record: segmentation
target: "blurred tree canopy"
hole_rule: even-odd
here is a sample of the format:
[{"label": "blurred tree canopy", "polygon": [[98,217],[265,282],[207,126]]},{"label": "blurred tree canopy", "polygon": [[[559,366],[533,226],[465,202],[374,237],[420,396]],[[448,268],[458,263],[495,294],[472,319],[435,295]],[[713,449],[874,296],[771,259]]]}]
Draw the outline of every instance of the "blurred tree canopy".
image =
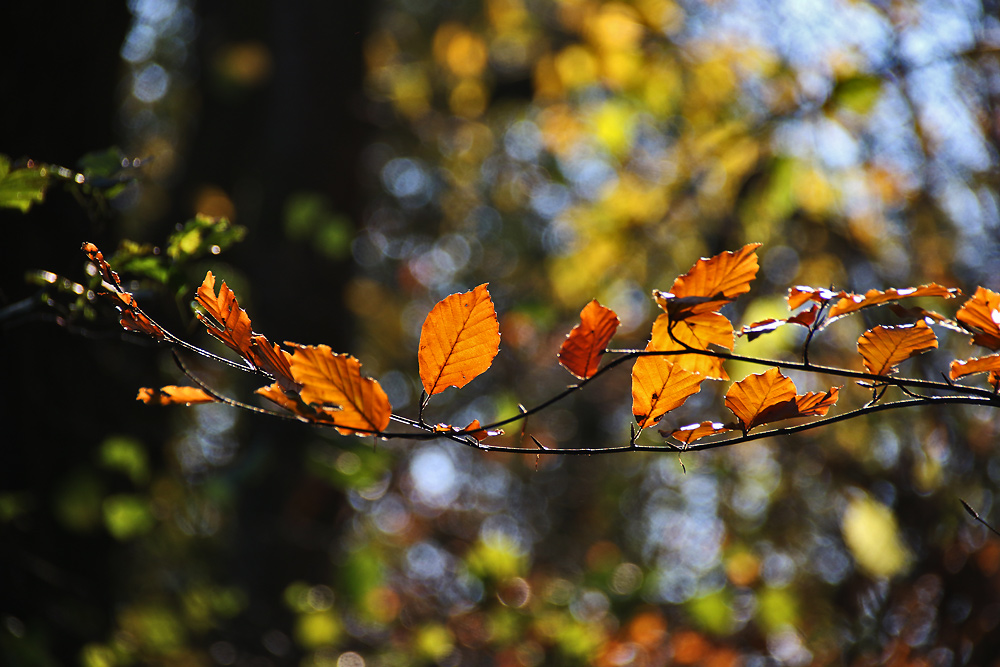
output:
[{"label": "blurred tree canopy", "polygon": [[[4,47],[1,151],[16,169],[33,160],[88,174],[97,156],[116,156],[128,178],[107,199],[54,185],[27,212],[0,210],[9,243],[0,291],[3,444],[0,448],[0,656],[10,665],[486,665],[991,664],[1000,652],[1000,542],[962,512],[959,496],[996,524],[998,416],[960,407],[853,420],[797,437],[684,456],[636,455],[603,458],[482,455],[447,442],[376,444],[210,405],[162,410],[134,403],[136,387],[179,379],[166,351],[121,334],[108,304],[87,302],[80,241],[92,240],[128,263],[119,267],[173,331],[194,333],[190,296],[208,268],[239,289],[259,328],[278,339],[322,343],[359,357],[400,411],[417,410],[416,349],[423,317],[442,296],[488,282],[500,316],[501,352],[491,373],[434,401],[434,420],[457,424],[515,414],[566,387],[554,354],[585,303],[595,297],[619,313],[624,343],[643,347],[655,308],[648,291],[666,288],[699,257],[761,241],[762,275],[731,314],[748,322],[785,314],[784,291],[793,283],[862,291],[927,283],[1000,289],[1000,8],[994,1],[829,2],[525,0],[193,3],[187,0],[131,0],[127,4],[51,7],[13,1],[0,8],[0,21],[17,29]],[[624,372],[529,419],[526,429],[547,446],[568,448],[625,442],[631,415]],[[834,325],[816,350],[818,363],[844,364],[865,321]],[[736,350],[781,359],[800,341],[776,333]],[[705,390],[670,425],[699,421],[717,396]],[[197,371],[223,390],[246,390],[244,379],[201,365]],[[224,217],[243,230],[218,237],[195,215]],[[937,373],[935,353],[917,359],[914,373]]]}]

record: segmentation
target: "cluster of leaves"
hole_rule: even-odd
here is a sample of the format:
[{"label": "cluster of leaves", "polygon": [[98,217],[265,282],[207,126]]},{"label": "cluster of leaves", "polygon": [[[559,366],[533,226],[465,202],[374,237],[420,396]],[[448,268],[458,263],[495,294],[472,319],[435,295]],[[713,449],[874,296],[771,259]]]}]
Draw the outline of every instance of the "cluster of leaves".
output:
[{"label": "cluster of leaves", "polygon": [[[393,414],[388,397],[377,381],[361,374],[361,363],[353,356],[334,352],[329,346],[285,342],[286,349],[254,331],[248,315],[224,280],[219,287],[211,270],[196,293],[197,315],[209,334],[242,357],[241,368],[273,380],[255,392],[287,411],[280,414],[226,398],[189,374],[198,387],[141,388],[138,399],[163,405],[219,402],[336,428],[341,434],[422,439],[441,435],[490,451],[520,451],[524,449],[484,443],[485,438],[503,433],[500,427],[538,412],[618,365],[632,358],[632,411],[635,421],[628,446],[588,450],[550,450],[533,438],[540,452],[607,452],[639,449],[638,436],[699,391],[706,380],[729,380],[724,364],[731,359],[772,367],[733,383],[725,394],[725,405],[736,419],[726,424],[709,420],[662,433],[672,449],[688,449],[701,438],[739,430],[741,435],[699,447],[716,447],[763,436],[752,429],[784,420],[825,416],[838,400],[842,386],[800,394],[781,368],[854,379],[873,393],[865,407],[828,420],[860,416],[866,412],[942,401],[997,404],[1000,387],[1000,353],[953,361],[946,382],[897,377],[898,365],[939,345],[928,322],[968,334],[972,342],[996,351],[1000,348],[1000,295],[981,287],[959,308],[955,320],[922,308],[903,308],[897,302],[914,297],[956,298],[960,290],[935,284],[855,294],[797,285],[788,291],[788,309],[808,308],[781,320],[772,319],[747,325],[738,332],[720,309],[747,292],[758,271],[757,243],[737,250],[698,260],[691,270],[676,279],[669,292],[654,290],[653,297],[663,312],[655,320],[648,345],[642,350],[608,350],[620,322],[615,312],[594,300],[585,306],[558,353],[559,363],[580,381],[548,401],[518,415],[484,426],[477,419],[465,427],[427,423],[423,413],[431,398],[450,387],[462,388],[490,368],[499,350],[500,334],[496,311],[486,285],[444,298],[431,311],[422,325],[418,361],[423,393],[417,420]],[[813,365],[807,357],[813,337],[837,319],[885,303],[914,322],[868,329],[856,342],[865,371]],[[214,357],[174,336],[144,313],[96,246],[85,242],[83,249],[97,268],[121,316],[120,323],[126,329]],[[785,325],[802,326],[807,332],[800,362],[757,359],[732,353],[738,335],[754,338]],[[955,384],[955,379],[986,372],[991,390]],[[889,386],[899,387],[908,398],[890,403],[880,402]],[[411,432],[388,432],[390,421],[413,427]],[[602,358],[609,353],[615,359],[601,367]],[[937,395],[917,394],[916,390],[937,390]]]},{"label": "cluster of leaves", "polygon": [[60,183],[79,197],[91,199],[99,203],[116,198],[134,179],[134,170],[141,166],[141,160],[129,160],[118,148],[111,148],[104,151],[88,154],[79,160],[79,171],[57,165],[37,162],[31,159],[15,162],[5,155],[0,154],[0,208],[10,208],[25,212],[29,211],[33,205],[44,201],[47,190]]}]

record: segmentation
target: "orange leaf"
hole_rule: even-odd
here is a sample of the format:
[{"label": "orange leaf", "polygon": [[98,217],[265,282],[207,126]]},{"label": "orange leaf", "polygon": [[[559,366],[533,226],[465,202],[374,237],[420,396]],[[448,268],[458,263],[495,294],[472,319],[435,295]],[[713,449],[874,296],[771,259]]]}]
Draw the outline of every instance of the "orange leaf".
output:
[{"label": "orange leaf", "polygon": [[252,363],[258,368],[272,376],[277,382],[282,390],[296,392],[300,391],[302,387],[300,383],[295,382],[291,372],[290,361],[291,355],[277,345],[270,342],[264,335],[254,334],[251,338],[251,346],[250,350]]},{"label": "orange leaf", "polygon": [[[707,312],[688,317],[678,322],[671,328],[670,314],[665,313],[660,315],[654,323],[650,342],[646,345],[646,350],[667,351],[684,350],[685,346],[696,349],[709,350],[712,344],[731,350],[734,346],[734,335],[732,325],[726,317],[717,312]],[[713,379],[729,379],[723,367],[724,360],[706,355],[692,354],[684,354],[671,358],[672,363],[676,363],[686,370],[699,373]]]},{"label": "orange leaf", "polygon": [[209,333],[246,359],[251,362],[252,331],[250,318],[239,305],[234,293],[223,280],[216,296],[214,275],[208,271],[202,285],[198,289],[195,298],[211,319],[201,312],[195,314],[204,323]]},{"label": "orange leaf", "polygon": [[746,336],[748,342],[751,342],[761,335],[772,332],[786,324],[797,324],[806,327],[811,326],[815,321],[819,306],[814,305],[807,310],[785,319],[769,319],[743,326],[737,334],[739,336]]},{"label": "orange leaf", "polygon": [[735,252],[727,251],[710,258],[699,259],[690,271],[676,279],[669,293],[654,291],[654,298],[660,306],[678,320],[693,315],[715,311],[740,295],[749,291],[749,284],[754,279],[759,268],[756,250],[762,244],[752,243]]},{"label": "orange leaf", "polygon": [[785,376],[776,368],[772,368],[764,373],[751,375],[730,387],[725,400],[726,407],[730,409],[741,423],[745,432],[759,425],[792,418],[825,415],[839,398],[839,387],[832,387],[828,392],[808,392],[804,394],[797,394],[793,381]]},{"label": "orange leaf", "polygon": [[866,370],[870,373],[878,375],[886,375],[894,373],[898,364],[916,355],[938,347],[936,336],[927,324],[922,320],[912,325],[886,326],[878,326],[864,333],[858,340],[858,351],[863,357]]},{"label": "orange leaf", "polygon": [[956,318],[974,334],[974,342],[995,351],[1000,350],[1000,294],[979,286],[975,293],[958,311]]},{"label": "orange leaf", "polygon": [[858,294],[846,294],[829,309],[827,322],[850,313],[868,307],[898,300],[902,298],[919,297],[942,297],[948,299],[957,297],[962,292],[955,288],[947,288],[934,283],[915,287],[899,289],[891,288],[885,292],[873,289],[866,292],[863,296]]},{"label": "orange leaf", "polygon": [[109,297],[115,301],[115,305],[120,315],[120,324],[124,329],[146,334],[161,340],[166,337],[166,332],[139,308],[133,294],[126,292],[103,292],[104,295]]},{"label": "orange leaf", "polygon": [[666,432],[660,431],[663,435],[671,437],[683,443],[688,444],[704,437],[730,431],[731,429],[725,427],[723,423],[705,421],[700,423],[692,424],[679,428],[668,434]]},{"label": "orange leaf", "polygon": [[97,246],[89,242],[82,243],[82,249],[88,256],[90,260],[96,264],[102,276],[103,280],[120,291],[125,291],[121,288],[121,284],[117,273],[113,271],[108,263],[104,258],[103,253],[99,250]]},{"label": "orange leaf", "polygon": [[620,323],[614,311],[599,304],[596,300],[592,300],[580,313],[581,322],[573,328],[562,345],[558,354],[559,362],[571,373],[581,379],[589,378],[597,372],[601,356],[607,344],[612,338]]},{"label": "orange leaf", "polygon": [[383,431],[388,425],[391,414],[391,406],[383,389],[375,380],[360,376],[360,361],[352,356],[333,353],[329,345],[307,346],[285,342],[295,350],[290,361],[292,377],[303,387],[298,395],[305,406],[316,411],[312,414],[281,389],[279,383],[256,390],[260,394],[310,421],[323,421],[335,424],[339,433],[364,435]]},{"label": "orange leaf", "polygon": [[1000,353],[983,357],[976,357],[965,360],[956,360],[951,362],[949,377],[954,380],[970,375],[985,372],[1000,372]]},{"label": "orange leaf", "polygon": [[188,405],[201,403],[216,402],[214,398],[200,388],[194,387],[169,385],[158,389],[145,387],[140,388],[136,399],[148,404],[165,405],[172,405],[179,404]]},{"label": "orange leaf", "polygon": [[633,414],[640,430],[653,425],[665,414],[683,404],[687,398],[699,391],[701,383],[707,378],[703,375],[686,370],[666,357],[644,356],[638,359],[632,369],[632,382]]},{"label": "orange leaf", "polygon": [[440,423],[434,426],[434,431],[440,433],[448,433],[470,435],[480,442],[491,436],[504,435],[503,429],[492,429],[488,430],[482,429],[478,419],[474,419],[470,424],[463,428],[456,427],[448,424]]},{"label": "orange leaf", "polygon": [[430,312],[422,326],[418,355],[419,373],[427,396],[433,396],[451,386],[461,388],[490,367],[498,352],[500,340],[499,325],[493,303],[485,283],[468,292],[451,295],[440,301]]},{"label": "orange leaf", "polygon": [[836,292],[823,288],[816,288],[801,285],[790,287],[788,291],[787,302],[791,311],[809,301],[813,301],[818,304],[823,304],[834,298],[843,297],[847,294],[844,291]]}]

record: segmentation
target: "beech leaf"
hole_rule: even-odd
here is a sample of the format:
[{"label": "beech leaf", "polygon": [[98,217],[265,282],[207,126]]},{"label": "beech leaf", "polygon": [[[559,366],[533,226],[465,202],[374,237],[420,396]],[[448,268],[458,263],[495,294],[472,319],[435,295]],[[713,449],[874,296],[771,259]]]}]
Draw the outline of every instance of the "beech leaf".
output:
[{"label": "beech leaf", "polygon": [[706,379],[704,375],[686,370],[667,357],[653,356],[643,356],[638,359],[632,369],[632,390],[633,406],[632,411],[640,430],[653,425],[666,413],[682,405],[686,399],[699,391],[701,383]]},{"label": "beech leaf", "polygon": [[893,302],[903,298],[920,297],[942,297],[948,299],[954,298],[962,293],[956,288],[949,288],[933,283],[917,287],[901,288],[891,288],[885,291],[873,289],[867,291],[864,295],[856,294],[844,294],[830,309],[828,313],[828,322],[860,309],[889,302]]},{"label": "beech leaf", "polygon": [[894,373],[898,364],[916,355],[938,347],[937,338],[926,322],[921,320],[914,324],[891,326],[878,326],[864,333],[858,340],[858,350],[863,358],[865,367],[868,372],[877,375],[886,375]]},{"label": "beech leaf", "polygon": [[793,310],[809,301],[812,301],[821,305],[835,298],[840,298],[845,297],[847,293],[843,291],[834,292],[828,289],[800,285],[789,288],[787,299],[789,309]]},{"label": "beech leaf", "polygon": [[123,289],[119,277],[104,258],[103,253],[92,243],[86,242],[82,244],[82,249],[97,267],[103,281],[112,291],[102,293],[113,300],[120,315],[120,324],[124,329],[149,335],[159,340],[166,339],[167,333],[141,310],[132,294]]},{"label": "beech leaf", "polygon": [[[660,315],[654,322],[651,338],[645,350],[666,351],[683,350],[687,347],[702,350],[709,350],[713,344],[730,350],[734,347],[734,334],[731,322],[724,316],[714,311],[690,316],[671,327],[670,315],[666,313]],[[676,363],[686,370],[699,373],[713,379],[729,379],[723,367],[724,359],[706,355],[694,354],[683,354],[671,357],[672,363]]]},{"label": "beech leaf", "polygon": [[367,435],[382,432],[388,426],[391,415],[391,406],[384,391],[376,381],[360,375],[360,362],[351,355],[333,353],[327,345],[308,346],[285,342],[294,351],[290,360],[292,378],[303,387],[296,398],[294,392],[284,392],[278,383],[256,390],[262,395],[307,420],[333,423],[341,434]]},{"label": "beech leaf", "polygon": [[982,357],[975,357],[965,360],[956,360],[951,362],[949,375],[950,379],[955,380],[970,375],[985,372],[1000,372],[1000,353]]},{"label": "beech leaf", "polygon": [[974,335],[973,339],[975,343],[995,351],[1000,350],[1000,294],[979,286],[973,296],[963,304],[956,315],[956,319],[968,328]]},{"label": "beech leaf", "polygon": [[504,430],[499,428],[486,430],[482,428],[478,419],[474,419],[470,424],[463,428],[453,426],[448,424],[442,423],[436,424],[433,431],[445,434],[455,434],[470,435],[478,441],[482,441],[491,436],[504,435]]},{"label": "beech leaf", "polygon": [[687,445],[697,440],[707,436],[727,432],[731,430],[723,424],[718,422],[704,421],[704,422],[687,425],[679,428],[669,433],[661,431],[662,435],[670,437]]},{"label": "beech leaf", "polygon": [[560,364],[575,376],[581,379],[589,378],[597,372],[602,354],[621,322],[614,311],[601,305],[595,300],[591,300],[580,313],[580,323],[573,328],[561,346],[558,356]]},{"label": "beech leaf", "polygon": [[214,275],[209,270],[202,284],[198,289],[195,298],[211,319],[201,312],[196,313],[198,319],[204,323],[209,333],[239,354],[245,359],[252,362],[251,351],[253,333],[249,316],[239,305],[235,295],[223,280],[217,295]]},{"label": "beech leaf", "polygon": [[654,291],[654,300],[677,321],[692,315],[716,311],[722,306],[750,290],[749,283],[755,279],[759,267],[756,250],[761,244],[751,242],[738,251],[727,251],[710,258],[699,259],[691,270],[676,279],[669,292]]},{"label": "beech leaf", "polygon": [[759,425],[792,418],[825,415],[839,398],[839,387],[832,387],[828,392],[808,392],[804,394],[797,394],[793,380],[783,375],[778,368],[772,368],[763,373],[750,375],[733,385],[726,394],[725,404],[737,418],[746,432]]},{"label": "beech leaf", "polygon": [[216,402],[215,398],[206,393],[203,389],[197,387],[169,385],[158,389],[145,387],[139,389],[136,399],[148,404],[163,405],[189,405],[203,403]]},{"label": "beech leaf", "polygon": [[250,350],[252,363],[258,368],[272,376],[277,382],[283,391],[299,392],[302,386],[293,379],[290,363],[291,355],[277,345],[270,342],[264,335],[254,334],[251,338],[251,346]]},{"label": "beech leaf", "polygon": [[418,355],[419,374],[427,396],[432,396],[452,386],[460,389],[489,368],[498,352],[500,340],[499,327],[494,305],[487,289],[487,284],[483,284],[468,292],[450,295],[436,304],[422,325]]}]

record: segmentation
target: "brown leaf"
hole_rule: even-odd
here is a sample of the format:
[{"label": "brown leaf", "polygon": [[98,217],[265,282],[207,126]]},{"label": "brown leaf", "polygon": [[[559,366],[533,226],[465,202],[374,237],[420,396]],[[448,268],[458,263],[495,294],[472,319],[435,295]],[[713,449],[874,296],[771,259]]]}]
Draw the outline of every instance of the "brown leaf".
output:
[{"label": "brown leaf", "polygon": [[827,322],[863,308],[896,301],[903,298],[920,297],[942,297],[947,299],[954,298],[962,293],[956,288],[949,288],[933,283],[917,287],[901,288],[891,288],[885,291],[881,291],[874,289],[867,291],[864,295],[854,294],[846,294],[829,309]]},{"label": "brown leaf", "polygon": [[174,405],[178,404],[189,405],[202,403],[217,402],[214,398],[198,387],[168,385],[159,389],[144,387],[139,389],[137,399],[147,404],[164,405]]},{"label": "brown leaf", "polygon": [[727,251],[710,258],[699,259],[689,272],[677,278],[669,292],[654,290],[653,295],[657,303],[676,320],[681,320],[693,315],[716,311],[750,289],[749,284],[754,279],[759,268],[756,250],[762,244],[752,243],[735,252]]},{"label": "brown leaf", "polygon": [[743,326],[737,334],[739,336],[746,336],[748,342],[751,342],[761,335],[772,332],[787,324],[795,324],[807,327],[811,326],[815,321],[819,306],[814,305],[809,309],[788,318],[782,319],[769,319]]},{"label": "brown leaf", "polygon": [[580,313],[580,323],[573,328],[561,346],[558,356],[559,362],[571,373],[581,379],[589,378],[597,372],[602,354],[620,324],[619,320],[614,311],[599,304],[596,300],[592,300]]},{"label": "brown leaf", "polygon": [[725,400],[726,407],[730,409],[740,422],[746,432],[759,425],[787,419],[811,416],[824,416],[839,398],[839,387],[832,387],[828,392],[809,392],[799,395],[792,380],[783,375],[778,368],[772,368],[764,373],[751,375],[730,387]]},{"label": "brown leaf", "polygon": [[470,435],[480,442],[491,436],[504,435],[503,429],[482,429],[478,419],[474,419],[470,424],[463,428],[456,427],[448,424],[442,423],[435,425],[434,432],[442,433]]},{"label": "brown leaf", "polygon": [[207,314],[199,312],[195,315],[205,324],[207,331],[247,360],[252,362],[251,350],[253,333],[250,318],[240,306],[233,292],[223,280],[217,296],[215,288],[215,277],[209,270],[202,284],[198,289],[195,298]]},{"label": "brown leaf", "polygon": [[685,444],[689,444],[706,436],[728,432],[732,429],[726,428],[724,424],[717,422],[704,421],[704,422],[684,426],[669,433],[661,431],[664,436],[668,436]]},{"label": "brown leaf", "polygon": [[[663,313],[654,322],[650,341],[645,350],[668,351],[683,350],[687,347],[702,350],[710,350],[712,344],[732,350],[734,346],[734,334],[732,325],[728,319],[719,313],[708,312],[690,316],[678,322],[671,328],[670,314]],[[686,370],[699,373],[713,379],[729,379],[723,367],[724,360],[712,356],[696,354],[684,354],[672,357],[671,362],[679,364]]]},{"label": "brown leaf", "polygon": [[82,250],[87,254],[89,258],[98,268],[104,281],[119,291],[123,291],[118,275],[112,269],[97,246],[89,242],[82,243]]},{"label": "brown leaf", "polygon": [[290,363],[291,355],[277,345],[270,342],[264,335],[254,334],[251,338],[251,346],[250,350],[252,363],[258,368],[272,376],[277,382],[282,390],[296,392],[300,391],[302,387],[299,383],[295,382],[292,376]]},{"label": "brown leaf", "polygon": [[665,414],[683,404],[687,398],[699,391],[701,383],[706,379],[704,375],[686,370],[667,357],[643,356],[638,359],[632,369],[632,382],[633,414],[640,430],[653,425]]},{"label": "brown leaf", "polygon": [[391,415],[391,406],[385,393],[377,382],[360,374],[361,363],[352,356],[333,353],[327,345],[307,346],[286,342],[294,351],[290,361],[292,378],[303,387],[298,395],[302,406],[292,393],[291,397],[276,383],[257,390],[258,393],[308,420],[333,423],[341,434],[369,435],[375,432],[382,432],[388,425]]},{"label": "brown leaf", "polygon": [[936,336],[923,320],[911,325],[887,326],[878,326],[864,333],[858,340],[858,350],[863,358],[866,370],[870,373],[878,375],[886,375],[894,373],[898,364],[918,354],[938,347]]},{"label": "brown leaf", "polygon": [[133,294],[126,292],[104,292],[103,295],[112,299],[120,315],[120,324],[124,329],[146,334],[162,341],[166,336],[166,332],[139,308]]},{"label": "brown leaf", "polygon": [[988,356],[971,358],[966,360],[956,360],[951,362],[949,377],[954,380],[970,375],[985,372],[1000,372],[1000,354],[994,354]]},{"label": "brown leaf", "polygon": [[958,311],[956,318],[974,334],[974,342],[994,351],[1000,350],[1000,294],[979,286],[975,293]]},{"label": "brown leaf", "polygon": [[499,325],[493,303],[485,283],[468,292],[450,295],[435,305],[427,317],[422,327],[418,354],[419,372],[426,395],[433,396],[451,386],[461,388],[490,367],[498,352],[500,340]]}]

